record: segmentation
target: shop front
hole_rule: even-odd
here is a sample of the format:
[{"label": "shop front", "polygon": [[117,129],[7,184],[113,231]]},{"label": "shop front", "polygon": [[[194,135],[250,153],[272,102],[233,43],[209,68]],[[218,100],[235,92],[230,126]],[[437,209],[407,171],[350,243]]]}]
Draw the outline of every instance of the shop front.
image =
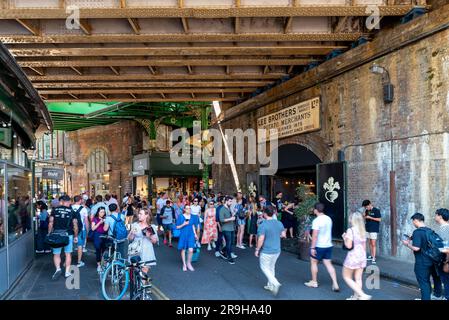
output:
[{"label": "shop front", "polygon": [[36,183],[36,191],[38,195],[42,195],[49,199],[50,199],[54,196],[59,197],[64,191],[64,168],[48,167],[38,167],[36,163],[35,173]]},{"label": "shop front", "polygon": [[199,165],[191,164],[180,164],[176,165],[172,163],[169,152],[152,152],[134,156],[133,161],[133,170],[131,174],[133,177],[133,193],[147,198],[152,199],[156,197],[157,193],[164,192],[168,192],[172,198],[177,194],[185,192],[190,193],[194,191],[199,191],[201,187],[202,172],[199,168]]},{"label": "shop front", "polygon": [[29,159],[36,147],[36,132],[52,131],[52,123],[46,107],[33,87],[6,48],[0,43],[0,147],[0,298],[4,297],[15,283],[31,264],[34,258],[34,236],[32,196],[34,193],[32,181],[34,164]]}]

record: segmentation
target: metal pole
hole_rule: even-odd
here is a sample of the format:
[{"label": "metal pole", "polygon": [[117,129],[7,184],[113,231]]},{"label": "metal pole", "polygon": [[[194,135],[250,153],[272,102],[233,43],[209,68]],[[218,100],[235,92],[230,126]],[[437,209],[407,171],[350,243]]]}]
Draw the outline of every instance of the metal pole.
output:
[{"label": "metal pole", "polygon": [[[202,128],[201,136],[203,131],[208,130],[209,126],[209,115],[211,108],[210,106],[206,106],[201,109],[201,130]],[[202,160],[203,166],[203,172],[202,176],[203,182],[203,194],[205,189],[207,192],[209,189],[209,165],[205,163]],[[202,149],[205,144],[203,140],[203,137],[201,137],[202,145],[201,147]]]}]

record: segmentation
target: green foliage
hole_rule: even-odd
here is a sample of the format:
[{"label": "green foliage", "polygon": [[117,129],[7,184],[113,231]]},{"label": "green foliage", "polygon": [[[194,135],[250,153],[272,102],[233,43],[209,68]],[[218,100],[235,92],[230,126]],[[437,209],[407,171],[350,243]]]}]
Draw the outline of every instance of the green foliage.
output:
[{"label": "green foliage", "polygon": [[309,224],[311,224],[313,219],[311,216],[312,209],[315,204],[318,200],[316,195],[309,193],[308,189],[305,185],[301,184],[296,189],[296,194],[299,200],[298,204],[294,211],[299,223],[298,224],[298,234],[300,238],[304,238],[304,232]]}]

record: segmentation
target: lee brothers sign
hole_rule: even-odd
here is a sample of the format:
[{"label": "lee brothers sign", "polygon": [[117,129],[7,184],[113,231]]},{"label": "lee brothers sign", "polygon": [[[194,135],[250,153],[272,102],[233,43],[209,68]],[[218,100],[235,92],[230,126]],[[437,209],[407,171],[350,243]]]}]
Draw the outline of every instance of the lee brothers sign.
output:
[{"label": "lee brothers sign", "polygon": [[260,118],[257,121],[258,129],[266,129],[266,138],[260,136],[258,140],[259,143],[270,140],[269,133],[269,129],[277,129],[278,133],[278,138],[281,138],[317,130],[320,130],[320,101],[318,97],[305,101]]}]

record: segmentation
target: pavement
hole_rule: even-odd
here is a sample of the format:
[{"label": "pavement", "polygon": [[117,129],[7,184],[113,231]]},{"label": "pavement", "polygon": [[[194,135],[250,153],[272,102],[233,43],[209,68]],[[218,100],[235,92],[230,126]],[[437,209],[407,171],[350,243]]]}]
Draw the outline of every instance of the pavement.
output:
[{"label": "pavement", "polygon": [[[161,240],[161,245],[155,248],[158,265],[152,269],[153,279],[153,296],[155,300],[268,300],[276,299],[287,300],[343,300],[353,294],[341,278],[341,266],[336,266],[341,292],[337,293],[331,291],[331,280],[323,266],[319,265],[319,287],[314,289],[305,287],[303,283],[310,279],[310,267],[308,262],[299,260],[295,254],[283,252],[280,257],[276,266],[276,274],[282,286],[277,297],[262,288],[266,283],[266,278],[260,270],[258,260],[254,255],[254,248],[240,249],[236,248],[234,252],[238,255],[235,266],[220,258],[215,257],[214,251],[207,251],[203,245],[199,261],[193,264],[195,271],[182,272],[182,265],[179,251],[174,247],[163,246]],[[62,277],[56,281],[51,280],[54,269],[51,254],[38,255],[30,269],[7,297],[7,299],[24,300],[40,300],[44,299],[55,300],[102,300],[99,277],[96,271],[95,257],[92,248],[83,257],[86,266],[80,268],[80,284],[79,289],[67,289],[66,280]],[[365,290],[377,300],[412,300],[420,295],[416,288],[401,284],[399,281],[381,278],[378,289]],[[379,268],[385,273],[395,269],[396,265],[385,259],[379,259]],[[341,259],[337,249],[335,259]],[[402,269],[405,275],[409,270]]]}]

